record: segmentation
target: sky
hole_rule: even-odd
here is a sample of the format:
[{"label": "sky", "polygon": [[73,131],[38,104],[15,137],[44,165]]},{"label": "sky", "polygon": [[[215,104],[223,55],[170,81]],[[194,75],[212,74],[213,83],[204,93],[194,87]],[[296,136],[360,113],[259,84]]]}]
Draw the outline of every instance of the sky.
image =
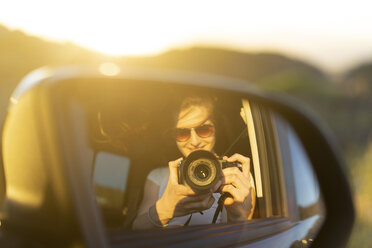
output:
[{"label": "sky", "polygon": [[194,0],[182,1],[171,0],[143,1],[107,0],[103,1],[85,0],[66,0],[62,1],[38,0],[29,1],[13,0],[1,0],[0,5],[0,23],[11,29],[19,29],[29,34],[39,36],[51,41],[70,42],[110,55],[152,55],[176,48],[184,48],[195,45],[214,46],[250,52],[277,52],[304,60],[331,72],[338,72],[349,68],[361,62],[372,60],[372,0],[355,0],[351,1],[339,0],[318,0],[306,1],[296,0],[256,1],[246,0],[242,1]]}]

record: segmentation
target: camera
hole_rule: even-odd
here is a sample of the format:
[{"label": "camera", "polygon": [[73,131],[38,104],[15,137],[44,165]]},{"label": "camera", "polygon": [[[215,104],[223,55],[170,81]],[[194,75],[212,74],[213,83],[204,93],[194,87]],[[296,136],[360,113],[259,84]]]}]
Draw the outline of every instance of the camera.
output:
[{"label": "camera", "polygon": [[242,167],[241,163],[237,162],[229,162],[225,160],[221,160],[217,158],[214,154],[208,151],[202,150],[198,150],[189,154],[189,155],[186,159],[182,160],[178,169],[178,180],[179,184],[183,184],[188,186],[196,192],[201,192],[210,190],[220,180],[222,176],[222,169],[230,167],[238,167],[242,172]]}]

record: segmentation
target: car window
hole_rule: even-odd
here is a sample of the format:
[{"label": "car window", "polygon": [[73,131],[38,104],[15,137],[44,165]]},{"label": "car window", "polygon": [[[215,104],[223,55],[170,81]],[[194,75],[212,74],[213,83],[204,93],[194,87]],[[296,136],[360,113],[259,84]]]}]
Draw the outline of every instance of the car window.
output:
[{"label": "car window", "polygon": [[319,201],[320,197],[319,186],[315,178],[314,173],[312,169],[311,163],[302,145],[293,129],[289,128],[288,133],[289,149],[290,147],[294,176],[294,180],[296,187],[296,201],[299,206],[308,206],[314,204]]},{"label": "car window", "polygon": [[102,206],[112,207],[118,209],[120,209],[123,205],[124,195],[127,189],[126,189],[128,178],[130,166],[130,160],[126,157],[113,154],[107,152],[101,151],[96,154],[94,164],[93,178],[94,188],[95,189],[97,202]]}]

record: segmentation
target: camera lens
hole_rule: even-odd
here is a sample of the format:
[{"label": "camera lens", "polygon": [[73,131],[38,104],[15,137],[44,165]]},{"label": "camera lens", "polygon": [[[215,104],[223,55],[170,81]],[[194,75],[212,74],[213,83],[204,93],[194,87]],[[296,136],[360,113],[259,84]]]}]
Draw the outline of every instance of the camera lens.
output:
[{"label": "camera lens", "polygon": [[185,184],[191,187],[195,191],[207,191],[215,185],[219,179],[221,174],[221,166],[219,161],[213,153],[206,151],[202,150],[198,150],[193,152],[187,157],[185,161],[182,165],[180,178],[184,178]]},{"label": "camera lens", "polygon": [[195,168],[194,173],[195,177],[198,178],[198,179],[203,181],[207,179],[210,175],[210,170],[209,166],[208,166],[204,164],[200,164]]}]

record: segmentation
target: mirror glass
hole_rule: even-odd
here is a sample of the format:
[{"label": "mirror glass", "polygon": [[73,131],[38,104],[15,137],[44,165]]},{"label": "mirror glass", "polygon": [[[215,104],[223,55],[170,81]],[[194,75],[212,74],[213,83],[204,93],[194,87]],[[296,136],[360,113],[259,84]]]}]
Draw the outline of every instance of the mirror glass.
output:
[{"label": "mirror glass", "polygon": [[301,231],[297,230],[298,240],[311,240],[320,226],[325,214],[317,180],[313,173],[311,161],[296,133],[286,119],[268,107],[238,92],[173,83],[127,79],[110,79],[95,78],[89,79],[69,80],[56,84],[55,109],[62,129],[68,126],[77,130],[63,130],[64,135],[74,141],[69,149],[77,149],[79,155],[87,157],[84,161],[90,161],[83,165],[96,195],[96,199],[108,229],[139,230],[189,226],[193,225],[216,224],[245,221],[254,223],[281,218],[303,225]]}]

